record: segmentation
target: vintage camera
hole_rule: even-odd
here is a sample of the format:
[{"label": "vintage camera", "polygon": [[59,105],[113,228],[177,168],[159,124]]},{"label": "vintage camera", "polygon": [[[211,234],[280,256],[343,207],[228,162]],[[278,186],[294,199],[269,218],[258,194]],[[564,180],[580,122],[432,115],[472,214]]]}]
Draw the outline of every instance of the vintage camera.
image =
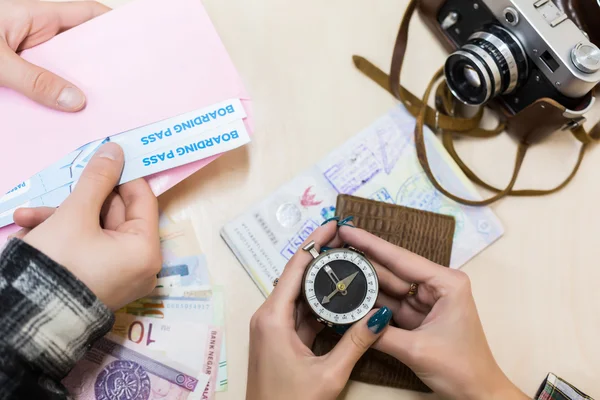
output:
[{"label": "vintage camera", "polygon": [[463,103],[470,105],[483,105],[488,103],[503,113],[509,122],[509,131],[515,132],[528,142],[536,141],[548,135],[560,127],[571,128],[582,122],[585,114],[593,104],[592,90],[600,81],[600,50],[572,20],[550,0],[422,0],[420,11],[425,20],[452,53],[447,59],[444,70],[448,86],[453,95]]}]

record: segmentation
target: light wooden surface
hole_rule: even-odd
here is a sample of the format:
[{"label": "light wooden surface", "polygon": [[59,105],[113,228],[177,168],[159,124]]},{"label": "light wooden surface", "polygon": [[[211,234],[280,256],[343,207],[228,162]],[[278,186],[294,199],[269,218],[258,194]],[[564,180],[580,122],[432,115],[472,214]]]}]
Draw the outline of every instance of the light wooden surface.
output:
[{"label": "light wooden surface", "polygon": [[[224,224],[266,196],[394,106],[393,98],[355,70],[350,57],[359,53],[388,71],[395,34],[407,0],[312,0],[294,1],[268,0],[204,0],[204,4],[254,100],[256,128],[252,144],[224,156],[161,197],[161,204],[169,213],[191,215],[216,282],[225,285],[227,293],[227,329],[229,364],[229,391],[218,395],[217,400],[243,400],[246,380],[249,319],[264,299],[218,234]],[[470,275],[477,304],[493,353],[508,376],[530,396],[550,370],[600,398],[600,219],[599,148],[593,146],[574,182],[560,193],[544,198],[510,198],[492,206],[505,227],[506,235],[462,268]],[[566,175],[575,158],[577,145],[568,134],[558,134],[534,148],[526,161],[519,187],[550,187]],[[504,186],[514,161],[515,143],[505,135],[495,139],[480,141],[465,140],[457,147],[466,160],[488,180]],[[445,53],[419,20],[413,22],[403,82],[419,95],[434,72],[445,61]],[[422,399],[435,397],[351,382],[343,399]],[[113,8],[128,0],[105,0]]]}]

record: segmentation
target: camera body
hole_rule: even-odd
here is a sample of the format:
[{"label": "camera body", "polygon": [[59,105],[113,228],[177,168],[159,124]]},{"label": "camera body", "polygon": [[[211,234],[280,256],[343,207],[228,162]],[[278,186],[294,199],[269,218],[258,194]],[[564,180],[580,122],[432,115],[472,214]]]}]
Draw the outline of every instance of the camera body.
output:
[{"label": "camera body", "polygon": [[424,20],[451,53],[445,64],[445,73],[448,86],[455,97],[465,104],[474,105],[488,104],[502,113],[507,120],[508,131],[526,142],[534,142],[561,128],[572,128],[583,122],[585,113],[590,109],[594,101],[592,90],[600,81],[600,50],[577,25],[550,0],[420,0],[419,10]]}]

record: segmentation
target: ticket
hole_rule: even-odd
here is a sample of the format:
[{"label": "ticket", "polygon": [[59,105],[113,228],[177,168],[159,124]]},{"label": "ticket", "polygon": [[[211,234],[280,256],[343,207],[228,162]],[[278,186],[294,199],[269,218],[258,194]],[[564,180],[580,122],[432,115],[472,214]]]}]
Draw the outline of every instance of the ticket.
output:
[{"label": "ticket", "polygon": [[207,132],[200,132],[172,142],[169,146],[164,147],[135,159],[126,160],[120,183],[122,184],[135,179],[153,174],[225,152],[229,151],[242,146],[250,142],[250,138],[242,120],[237,120]]},{"label": "ticket", "polygon": [[[144,177],[235,149],[250,142],[250,137],[242,120],[238,120],[208,131],[200,131],[193,135],[181,137],[168,146],[136,159],[126,160],[119,184],[123,184],[138,178]],[[57,185],[61,183],[59,179],[63,179],[62,185],[32,198],[26,194],[19,196],[20,202],[7,210],[0,211],[0,228],[13,223],[13,213],[17,208],[46,206],[51,207],[58,207],[70,194],[80,177],[83,170],[92,156],[102,144],[111,139],[107,139],[84,146],[77,155],[66,160],[74,159],[69,165],[65,165],[60,168],[61,173],[52,179],[52,183]],[[48,184],[44,188],[52,186]]]},{"label": "ticket", "polygon": [[0,198],[0,214],[1,214],[43,194],[58,188],[72,182],[72,174],[71,167],[81,153],[83,147],[66,156],[46,169],[30,178],[20,183]]},{"label": "ticket", "polygon": [[51,206],[66,193],[66,188],[71,189],[78,180],[91,157],[101,145],[109,141],[117,143],[123,148],[126,163],[120,184],[221,153],[240,146],[249,142],[249,136],[242,121],[247,115],[239,99],[229,99],[210,106],[89,143],[74,151],[32,177],[20,183],[0,198],[0,227],[6,225],[6,221],[12,221],[12,214],[17,207],[45,205]]},{"label": "ticket", "polygon": [[0,213],[0,228],[14,223],[13,214],[16,209],[24,207],[57,207],[71,194],[72,187],[71,183],[37,197],[19,205],[7,211]]},{"label": "ticket", "polygon": [[143,155],[152,153],[178,140],[211,130],[223,125],[246,118],[246,113],[239,99],[230,99],[202,109],[193,111],[146,126],[127,131],[110,137],[111,141],[119,144],[123,148],[126,160],[137,159]]}]

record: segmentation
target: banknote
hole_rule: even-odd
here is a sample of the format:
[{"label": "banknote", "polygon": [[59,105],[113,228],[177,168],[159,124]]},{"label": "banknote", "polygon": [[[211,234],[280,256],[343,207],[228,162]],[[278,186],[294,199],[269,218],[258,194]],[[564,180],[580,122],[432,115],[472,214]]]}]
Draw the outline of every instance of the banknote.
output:
[{"label": "banknote", "polygon": [[161,352],[168,357],[196,370],[200,370],[206,363],[206,357],[209,339],[211,331],[218,331],[219,328],[204,324],[199,324],[178,320],[173,320],[168,318],[160,319],[138,316],[119,312],[115,317],[115,323],[111,331],[114,334],[146,347],[150,350]]},{"label": "banknote", "polygon": [[[221,235],[265,296],[271,292],[273,279],[279,277],[285,265],[306,238],[326,219],[334,216],[337,195],[343,193],[448,215],[455,217],[456,225],[451,264],[452,268],[458,268],[503,235],[502,225],[490,208],[464,206],[446,198],[433,187],[421,167],[416,154],[413,136],[415,120],[403,107],[395,108],[339,147],[311,168],[280,188],[274,193],[225,226],[221,231]],[[426,130],[425,137],[431,167],[439,181],[452,192],[467,198],[480,199],[480,195],[447,153],[440,142],[430,130]]]},{"label": "banknote", "polygon": [[[185,217],[173,219],[163,211],[160,220],[160,229],[161,247],[163,258],[163,268],[159,273],[158,286],[155,292],[150,295],[155,297],[146,299],[144,307],[139,301],[131,305],[129,311],[138,315],[154,315],[154,318],[163,318],[172,315],[182,318],[187,322],[187,312],[179,312],[175,314],[164,311],[165,303],[161,303],[159,297],[184,298],[190,296],[204,298],[212,297],[211,301],[212,313],[204,313],[203,318],[212,318],[212,320],[207,319],[205,323],[219,326],[224,334],[224,294],[222,287],[210,287],[210,291],[206,291],[206,284],[210,282],[210,276],[206,258],[198,241],[192,223]],[[228,383],[227,356],[225,335],[222,334],[221,348],[218,354],[218,372],[215,391],[227,391]],[[181,302],[169,304],[194,309],[191,305]],[[187,264],[187,268],[180,267]],[[196,307],[204,308],[200,304]]]},{"label": "banknote", "polygon": [[160,245],[164,263],[170,263],[177,259],[197,256],[203,254],[203,252],[198,241],[193,225],[190,220],[184,220],[161,227],[159,232],[160,236]]},{"label": "banknote", "polygon": [[228,387],[228,380],[227,357],[226,358],[227,351],[226,344],[224,338],[223,339],[221,345],[220,355],[219,360],[219,367],[217,376],[216,389],[217,392],[227,391]]},{"label": "banknote", "polygon": [[172,320],[187,320],[188,322],[201,324],[213,322],[215,315],[215,301],[211,293],[204,297],[174,298],[143,298],[129,304],[117,311],[117,313],[125,313],[140,316],[164,319],[168,318]]},{"label": "banknote", "polygon": [[158,285],[174,287],[173,286],[189,287],[194,286],[210,286],[210,278],[205,254],[198,254],[198,255],[186,257],[180,257],[173,259],[165,260],[161,270],[158,275]]},{"label": "banknote", "polygon": [[[188,399],[192,393],[204,392],[209,377],[205,374],[186,372],[177,364],[164,358],[160,354],[144,351],[142,347],[124,339],[107,336],[98,340],[62,382],[75,399],[88,400],[137,399],[176,399],[181,400]],[[201,382],[196,376],[202,377]]]},{"label": "banknote", "polygon": [[205,255],[203,254],[195,235],[193,225],[188,221],[183,221],[176,223],[168,223],[160,229],[161,249],[163,256],[163,266],[157,277],[157,286],[148,297],[172,297],[176,298],[187,297],[207,297],[211,290],[211,282]]},{"label": "banknote", "polygon": [[[211,295],[205,298],[144,298],[130,304],[117,311],[116,316],[119,320],[119,314],[124,313],[140,317],[147,317],[159,321],[163,320],[172,321],[185,321],[190,324],[201,325],[209,325],[219,328],[221,333],[224,332],[224,293],[222,287],[214,286],[211,291]],[[219,345],[218,351],[213,352],[214,363],[211,363],[211,368],[218,368],[217,373],[212,375],[212,388],[217,391],[223,391],[227,389],[227,355],[224,335],[220,335],[218,339]],[[195,394],[192,398],[196,398]]]},{"label": "banknote", "polygon": [[210,384],[202,394],[210,398],[217,387],[218,371],[215,366],[219,359],[221,349],[220,345],[222,336],[221,328],[209,325],[194,324],[177,320],[149,318],[120,313],[116,314],[116,318],[112,333],[149,348],[154,351],[158,351],[168,358],[183,364],[195,370],[201,370],[202,374],[210,376]]},{"label": "banknote", "polygon": [[163,282],[161,285],[156,287],[148,296],[150,298],[204,298],[210,296],[212,292],[212,289],[210,285],[196,286],[185,286],[183,287],[174,285],[170,286],[170,281]]}]

